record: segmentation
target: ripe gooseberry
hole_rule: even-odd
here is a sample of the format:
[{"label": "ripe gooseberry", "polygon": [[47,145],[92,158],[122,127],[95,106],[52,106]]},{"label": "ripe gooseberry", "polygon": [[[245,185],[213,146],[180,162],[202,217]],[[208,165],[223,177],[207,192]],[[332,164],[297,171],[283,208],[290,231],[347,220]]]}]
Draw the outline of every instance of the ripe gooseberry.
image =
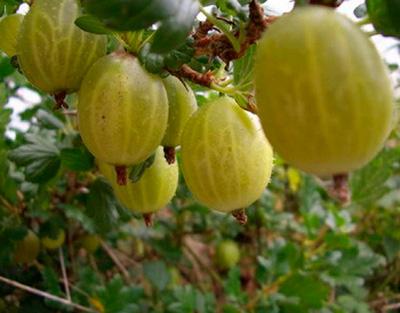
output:
[{"label": "ripe gooseberry", "polygon": [[82,80],[87,71],[95,61],[106,53],[107,37],[88,33],[77,27],[74,23],[81,13],[78,0],[70,0],[57,1],[51,0],[35,0],[28,13],[22,23],[17,46],[18,61],[25,76],[33,85],[45,92],[58,96],[78,90]]},{"label": "ripe gooseberry", "polygon": [[273,164],[273,152],[258,123],[231,98],[224,96],[203,105],[190,119],[187,123],[183,133],[181,145],[183,172],[187,185],[197,199],[211,208],[223,212],[229,212],[247,207],[260,197],[269,181]]},{"label": "ripe gooseberry", "polygon": [[168,97],[169,111],[168,124],[162,143],[168,163],[173,163],[175,159],[175,147],[180,145],[181,137],[184,127],[189,118],[197,110],[197,104],[195,96],[189,86],[185,86],[179,79],[173,76],[169,76],[163,80],[163,81]]},{"label": "ripe gooseberry", "polygon": [[256,59],[255,74],[256,97],[259,114],[266,136],[278,154],[291,164],[305,171],[322,177],[343,174],[361,167],[373,158],[381,148],[391,129],[394,106],[392,90],[386,67],[369,38],[350,20],[331,9],[317,6],[310,6],[303,8],[297,8],[293,12],[282,17],[272,24],[259,43]]},{"label": "ripe gooseberry", "polygon": [[23,15],[19,14],[13,14],[4,17],[0,21],[0,38],[1,36],[0,45],[0,50],[7,54],[10,58],[17,54],[17,40],[21,24],[23,20]]},{"label": "ripe gooseberry", "polygon": [[118,52],[104,57],[97,61],[89,71],[83,80],[79,95],[78,112],[80,133],[84,143],[92,154],[100,161],[116,166],[118,183],[122,185],[126,184],[126,166],[137,164],[147,159],[160,144],[166,130],[168,117],[168,101],[166,92],[161,78],[146,72],[142,67],[136,57],[124,52]]},{"label": "ripe gooseberry", "polygon": [[122,186],[115,183],[116,179],[116,173],[112,167],[106,163],[102,162],[98,162],[100,172],[105,176],[112,186],[118,200],[126,207],[134,212],[143,213],[145,218],[146,224],[151,223],[151,214],[159,210],[168,204],[174,195],[176,191],[178,183],[178,176],[179,172],[177,163],[172,164],[168,164],[163,155],[162,146],[156,150],[154,162],[150,167],[146,169],[139,181],[135,182],[129,181],[126,186]]}]

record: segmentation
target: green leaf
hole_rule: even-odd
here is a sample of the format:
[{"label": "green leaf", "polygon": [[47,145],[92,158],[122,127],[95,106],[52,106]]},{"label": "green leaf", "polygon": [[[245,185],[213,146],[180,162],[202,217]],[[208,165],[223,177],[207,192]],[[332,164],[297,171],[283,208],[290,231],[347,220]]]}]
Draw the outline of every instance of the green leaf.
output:
[{"label": "green leaf", "polygon": [[109,281],[105,287],[98,288],[97,292],[97,296],[100,301],[104,307],[104,312],[117,313],[124,313],[139,312],[137,304],[139,300],[144,296],[142,288],[137,288],[124,286],[124,284],[120,276],[117,275]]},{"label": "green leaf", "polygon": [[0,81],[2,81],[7,77],[13,73],[14,73],[15,69],[10,62],[10,59],[5,57],[2,57],[2,59],[0,55]]},{"label": "green leaf", "polygon": [[179,7],[179,1],[173,0],[116,0],[112,1],[108,0],[85,0],[85,6],[88,12],[103,21],[106,26],[119,31],[138,30],[147,28],[160,21],[174,14]]},{"label": "green leaf", "polygon": [[[298,305],[303,309],[307,310],[314,309],[318,309],[322,308],[324,303],[327,299],[329,294],[330,288],[323,282],[315,276],[309,274],[295,273],[284,282],[281,287],[279,292],[286,296],[292,298],[296,298]],[[293,306],[293,310],[285,310],[285,312],[296,312]],[[290,304],[286,309],[292,307]]]},{"label": "green leaf", "polygon": [[352,192],[352,200],[353,202],[367,207],[372,205],[385,194],[390,190],[385,184],[394,171],[392,166],[395,162],[400,160],[400,148],[395,148],[393,149],[385,149],[372,161],[368,165],[354,173],[351,178],[350,184]]},{"label": "green leaf", "polygon": [[143,175],[146,169],[150,167],[151,167],[154,162],[155,158],[155,153],[153,153],[150,157],[141,163],[138,164],[132,167],[129,175],[129,179],[134,183],[138,182]]},{"label": "green leaf", "polygon": [[97,18],[91,15],[85,15],[80,17],[75,20],[75,23],[78,27],[87,32],[95,34],[112,34],[112,31],[105,26],[102,21],[101,21]]},{"label": "green leaf", "polygon": [[80,223],[85,230],[89,233],[94,233],[95,229],[93,221],[88,216],[83,213],[82,209],[79,208],[72,205],[66,204],[60,204],[59,206],[63,211],[67,218],[70,219],[74,220]]},{"label": "green leaf", "polygon": [[94,157],[90,153],[85,147],[82,146],[78,148],[66,148],[61,150],[61,156],[60,154],[62,165],[71,170],[76,171],[87,171],[91,170],[94,166]]},{"label": "green leaf", "polygon": [[93,220],[95,229],[97,233],[104,234],[110,232],[113,228],[117,226],[120,218],[120,211],[125,211],[118,202],[115,197],[113,193],[112,187],[102,178],[98,178],[90,185],[89,189],[90,191],[86,206],[86,214]]},{"label": "green leaf", "polygon": [[152,285],[160,291],[164,290],[168,285],[171,279],[170,274],[166,265],[163,261],[148,261],[150,262],[145,262],[143,265],[143,271],[145,276],[149,281]]},{"label": "green leaf", "polygon": [[57,147],[47,140],[36,135],[27,134],[26,136],[27,144],[21,146],[10,152],[9,158],[19,166],[24,166],[26,178],[29,181],[36,183],[44,183],[56,176],[61,163],[59,157],[59,151]]},{"label": "green leaf", "polygon": [[64,126],[63,122],[59,119],[53,114],[51,114],[45,110],[39,109],[36,115],[36,117],[40,123],[44,128],[53,129],[62,129]]},{"label": "green leaf", "polygon": [[164,54],[180,46],[184,43],[190,32],[194,23],[194,21],[199,11],[199,3],[195,0],[181,0],[178,7],[174,13],[174,15],[165,20],[158,29],[155,34],[154,41],[151,47],[152,52]]},{"label": "green leaf", "polygon": [[397,239],[392,237],[386,236],[383,239],[383,245],[385,252],[386,255],[389,262],[393,261],[398,255],[400,251],[400,240]]},{"label": "green leaf", "polygon": [[224,288],[226,294],[234,298],[239,299],[242,293],[241,290],[240,269],[237,267],[233,267],[228,273],[228,277],[225,283]]}]

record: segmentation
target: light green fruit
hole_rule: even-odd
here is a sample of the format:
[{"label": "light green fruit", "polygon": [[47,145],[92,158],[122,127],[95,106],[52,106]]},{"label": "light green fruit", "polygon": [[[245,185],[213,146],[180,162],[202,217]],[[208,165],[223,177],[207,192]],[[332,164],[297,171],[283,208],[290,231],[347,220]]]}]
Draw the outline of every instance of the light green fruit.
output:
[{"label": "light green fruit", "polygon": [[185,86],[179,79],[173,76],[169,76],[163,80],[167,92],[169,105],[169,113],[168,126],[161,145],[168,147],[175,147],[180,145],[181,134],[187,121],[197,108],[197,104],[195,96],[189,86]]},{"label": "light green fruit", "polygon": [[17,242],[16,247],[14,251],[14,258],[17,263],[29,263],[35,261],[39,253],[40,249],[40,243],[39,239],[35,233],[33,231],[29,230],[27,234],[21,241]]},{"label": "light green fruit", "polygon": [[58,233],[56,238],[45,237],[41,239],[41,244],[42,242],[43,247],[49,250],[53,250],[57,249],[63,245],[65,241],[65,231],[61,229]]},{"label": "light green fruit", "polygon": [[94,253],[99,247],[101,243],[101,240],[99,236],[92,234],[87,234],[89,235],[85,235],[81,240],[81,244],[84,249],[88,252],[90,253]]},{"label": "light green fruit", "polygon": [[230,269],[234,267],[239,262],[240,258],[240,250],[238,245],[234,241],[230,240],[224,240],[219,243],[216,248],[216,252],[215,257],[217,265],[222,269]]},{"label": "light green fruit", "polygon": [[16,46],[17,48],[17,40],[21,24],[23,20],[23,15],[19,14],[14,14],[3,17],[0,21],[0,51],[2,51],[10,57],[15,56],[17,53]]},{"label": "light green fruit", "polygon": [[393,117],[393,94],[386,67],[371,41],[358,27],[345,17],[331,9],[315,6],[299,8],[281,18],[270,27],[259,43],[255,66],[256,99],[260,117],[266,136],[278,154],[291,164],[303,170],[323,177],[347,172],[360,168],[373,158],[381,148],[390,131]]},{"label": "light green fruit", "polygon": [[138,164],[148,158],[159,145],[164,135],[167,126],[168,114],[168,98],[162,80],[157,76],[147,73],[141,66],[137,58],[127,53],[115,53],[99,59],[84,78],[79,94],[78,112],[80,133],[85,144],[93,155],[99,160],[114,165],[122,166]]},{"label": "light green fruit", "polygon": [[249,113],[240,108],[232,98],[222,97],[202,106],[189,120],[182,135],[182,160],[184,177],[189,188],[198,200],[211,208],[223,212],[228,212],[247,207],[260,197],[269,181],[273,164],[273,152],[262,131],[257,121],[251,118]]},{"label": "light green fruit", "polygon": [[23,72],[29,81],[38,88],[47,93],[54,94],[65,92],[69,93],[78,90],[82,80],[87,71],[95,61],[106,53],[107,40],[105,36],[91,34],[80,29],[73,23],[82,14],[77,0],[35,0],[22,24],[17,46],[18,60]]},{"label": "light green fruit", "polygon": [[152,213],[164,207],[170,202],[176,191],[178,183],[178,166],[176,161],[174,164],[168,164],[163,155],[163,151],[161,147],[159,147],[156,152],[154,163],[150,167],[146,169],[143,175],[138,182],[134,183],[130,180],[126,186],[117,185],[116,180],[116,174],[113,167],[103,162],[98,162],[99,168],[101,172],[110,182],[119,201],[126,207],[135,212],[146,213]]}]

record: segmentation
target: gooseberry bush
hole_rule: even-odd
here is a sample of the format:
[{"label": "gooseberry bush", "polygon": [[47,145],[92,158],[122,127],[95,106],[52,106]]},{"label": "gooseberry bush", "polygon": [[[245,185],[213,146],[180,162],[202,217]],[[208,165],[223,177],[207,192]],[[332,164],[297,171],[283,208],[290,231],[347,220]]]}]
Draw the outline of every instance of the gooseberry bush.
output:
[{"label": "gooseberry bush", "polygon": [[[400,134],[398,125],[400,9],[397,0],[369,0],[354,9],[353,20],[339,12],[350,0],[300,0],[293,2],[293,10],[282,15],[274,11],[268,0],[0,0],[0,313],[33,312],[166,313],[350,313],[397,312],[400,308],[400,195]],[[385,51],[379,53],[373,42],[391,43]]]}]

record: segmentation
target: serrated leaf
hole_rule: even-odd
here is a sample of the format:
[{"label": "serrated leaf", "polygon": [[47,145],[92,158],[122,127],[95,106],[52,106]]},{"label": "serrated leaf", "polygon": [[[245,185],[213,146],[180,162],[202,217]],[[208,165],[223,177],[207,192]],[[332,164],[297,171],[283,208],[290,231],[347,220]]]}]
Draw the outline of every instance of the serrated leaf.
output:
[{"label": "serrated leaf", "polygon": [[55,145],[45,139],[38,136],[30,134],[26,136],[28,143],[17,148],[9,153],[9,158],[18,165],[25,167],[26,180],[36,183],[44,183],[56,176],[61,163],[59,157],[59,150]]},{"label": "serrated leaf", "polygon": [[77,207],[67,204],[60,204],[59,206],[63,211],[67,218],[72,219],[80,223],[85,230],[89,233],[94,233],[95,229],[92,219],[85,215],[81,209]]},{"label": "serrated leaf", "polygon": [[85,0],[85,6],[88,12],[100,19],[106,26],[119,31],[140,30],[149,27],[173,14],[177,9],[179,5],[179,1],[173,0],[116,0],[112,1],[106,0]]},{"label": "serrated leaf", "polygon": [[129,287],[125,286],[120,276],[117,275],[109,281],[106,286],[102,288],[98,288],[97,295],[98,299],[104,308],[104,312],[120,313],[124,313],[139,312],[137,304],[138,300],[143,297],[143,290],[140,288]]},{"label": "serrated leaf", "polygon": [[357,171],[352,175],[350,183],[352,194],[352,201],[355,203],[366,206],[373,205],[375,201],[379,199],[390,190],[384,183],[389,179],[393,172],[393,168],[392,166],[395,162],[400,160],[400,148],[395,148],[393,149],[385,149],[373,160],[363,168]]},{"label": "serrated leaf", "polygon": [[63,122],[55,116],[44,110],[40,109],[39,109],[36,115],[36,117],[42,126],[46,128],[53,129],[62,129],[64,126]]},{"label": "serrated leaf", "polygon": [[295,273],[282,284],[279,292],[283,294],[287,297],[294,298],[298,301],[298,306],[302,309],[308,310],[306,312],[311,309],[318,309],[322,308],[324,303],[327,299],[329,294],[330,288],[323,282],[315,276],[308,274]]},{"label": "serrated leaf", "polygon": [[161,25],[156,32],[153,43],[151,47],[152,52],[164,54],[180,46],[184,43],[190,32],[194,23],[194,21],[199,11],[199,3],[195,0],[181,0],[174,14],[167,19],[163,21]]},{"label": "serrated leaf", "polygon": [[61,150],[60,158],[61,158],[62,165],[71,170],[76,171],[88,171],[94,167],[94,157],[90,153],[84,146],[79,148],[66,148]]},{"label": "serrated leaf", "polygon": [[91,15],[83,15],[75,20],[75,23],[78,27],[87,32],[95,34],[112,34],[112,31],[105,26],[102,21],[101,21],[97,18]]},{"label": "serrated leaf", "polygon": [[90,191],[86,206],[86,214],[93,220],[96,231],[101,234],[105,234],[112,230],[118,224],[119,218],[119,210],[122,210],[121,206],[118,202],[115,197],[111,186],[102,178],[98,178],[90,185],[89,189]]},{"label": "serrated leaf", "polygon": [[161,291],[165,289],[169,283],[171,278],[168,269],[166,265],[163,261],[148,261],[150,262],[145,262],[143,265],[143,271],[145,276],[154,287]]}]

